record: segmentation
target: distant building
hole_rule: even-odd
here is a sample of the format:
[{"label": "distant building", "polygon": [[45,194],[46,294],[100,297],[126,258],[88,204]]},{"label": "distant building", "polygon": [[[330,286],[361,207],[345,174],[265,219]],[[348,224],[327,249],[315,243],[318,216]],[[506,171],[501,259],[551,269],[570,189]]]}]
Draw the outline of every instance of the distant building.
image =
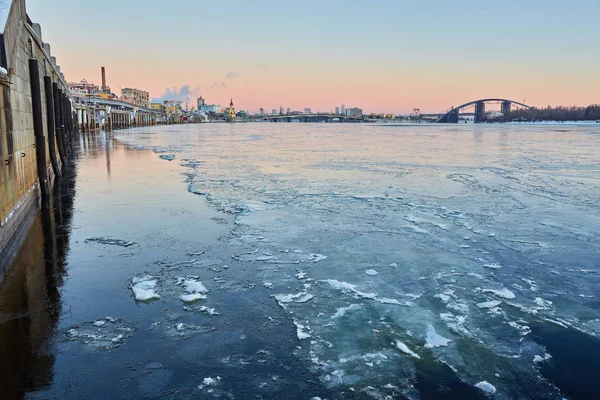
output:
[{"label": "distant building", "polygon": [[340,109],[341,108],[337,107],[335,109],[335,115],[340,115]]},{"label": "distant building", "polygon": [[165,113],[165,107],[160,103],[150,103],[149,108],[151,108],[153,110],[158,111],[161,115]]},{"label": "distant building", "polygon": [[282,106],[280,106],[279,116],[280,115],[284,115],[284,110]]},{"label": "distant building", "polygon": [[278,112],[276,111],[278,110],[274,109],[272,111],[272,115],[275,116],[276,116]]},{"label": "distant building", "polygon": [[342,104],[341,107],[341,115],[347,115],[346,113],[346,109],[344,104]]},{"label": "distant building", "polygon": [[84,78],[80,83],[70,82],[69,81],[68,86],[73,94],[88,95],[92,95],[100,92],[100,88],[92,83],[88,83]]},{"label": "distant building", "polygon": [[142,107],[149,108],[149,92],[141,90],[130,88],[123,88],[121,95],[123,101],[138,105]]},{"label": "distant building", "polygon": [[165,100],[163,103],[164,110],[167,115],[181,115],[183,114],[183,110],[181,106],[182,102],[181,101],[173,100]]},{"label": "distant building", "polygon": [[346,116],[353,117],[362,117],[363,115],[362,109],[358,108],[350,108],[345,110],[346,114]]},{"label": "distant building", "polygon": [[264,116],[264,109],[262,108],[261,107],[259,113],[261,117]]},{"label": "distant building", "polygon": [[286,111],[286,115],[290,115],[291,113],[291,108],[288,107]]},{"label": "distant building", "polygon": [[205,106],[206,104],[204,99],[201,95],[197,100],[197,109],[200,110],[202,106]]}]

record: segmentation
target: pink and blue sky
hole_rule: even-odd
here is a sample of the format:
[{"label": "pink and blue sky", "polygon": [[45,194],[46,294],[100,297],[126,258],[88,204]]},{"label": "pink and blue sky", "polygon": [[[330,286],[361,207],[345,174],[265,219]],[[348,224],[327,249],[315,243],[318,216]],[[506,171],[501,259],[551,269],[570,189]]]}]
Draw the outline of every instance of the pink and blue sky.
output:
[{"label": "pink and blue sky", "polygon": [[233,98],[237,109],[256,111],[261,107],[269,111],[280,106],[296,109],[310,107],[315,111],[329,111],[342,104],[361,107],[367,112],[409,112],[418,107],[423,112],[438,112],[477,98],[501,97],[536,105],[586,105],[600,102],[600,0],[531,0],[527,1],[439,0],[374,0],[367,2],[324,0],[281,1],[261,0],[200,1],[196,0],[84,0],[27,0],[28,13],[33,21],[42,24],[44,40],[49,42],[67,79],[73,81],[87,80],[100,84],[100,66],[106,66],[108,82],[114,92],[120,94],[120,87],[135,87],[149,91],[154,98],[172,97],[193,101],[200,94],[209,102],[225,105]]}]

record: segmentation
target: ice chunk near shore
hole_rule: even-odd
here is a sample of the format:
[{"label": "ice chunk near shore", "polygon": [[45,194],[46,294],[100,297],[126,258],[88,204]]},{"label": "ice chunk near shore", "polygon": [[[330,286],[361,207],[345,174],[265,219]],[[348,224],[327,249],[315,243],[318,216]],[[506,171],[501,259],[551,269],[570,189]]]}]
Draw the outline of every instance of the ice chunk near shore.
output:
[{"label": "ice chunk near shore", "polygon": [[66,330],[65,336],[68,341],[76,341],[96,349],[103,350],[110,350],[120,346],[130,339],[134,330],[133,326],[128,326],[123,320],[116,318],[107,317],[97,320],[76,325]]},{"label": "ice chunk near shore", "polygon": [[496,389],[493,385],[486,381],[482,381],[474,385],[476,387],[484,392],[488,394],[494,394],[496,393]]},{"label": "ice chunk near shore", "polygon": [[429,324],[426,334],[426,343],[424,347],[427,348],[443,347],[447,347],[452,340],[444,337],[438,334],[435,330],[432,324]]},{"label": "ice chunk near shore", "polygon": [[132,282],[131,288],[137,301],[147,301],[155,299],[160,299],[160,297],[155,290],[157,283],[157,278],[148,275],[141,277],[133,277]]},{"label": "ice chunk near shore", "polygon": [[421,357],[417,354],[408,348],[406,344],[405,344],[399,340],[396,340],[395,345],[395,347],[403,353],[412,357],[416,359],[420,359]]},{"label": "ice chunk near shore", "polygon": [[187,293],[180,296],[181,300],[185,302],[193,302],[199,300],[203,300],[207,298],[206,293],[208,293],[208,289],[199,281],[197,277],[188,277],[187,279],[183,279],[183,284],[184,288]]},{"label": "ice chunk near shore", "polygon": [[369,276],[374,276],[378,275],[378,272],[372,269],[369,269],[365,271],[365,274]]}]

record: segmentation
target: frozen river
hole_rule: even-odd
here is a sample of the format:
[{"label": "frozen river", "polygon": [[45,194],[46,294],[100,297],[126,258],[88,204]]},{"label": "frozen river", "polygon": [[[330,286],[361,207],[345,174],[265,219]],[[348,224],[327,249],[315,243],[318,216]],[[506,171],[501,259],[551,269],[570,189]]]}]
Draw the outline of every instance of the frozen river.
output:
[{"label": "frozen river", "polygon": [[593,125],[504,125],[452,126],[424,125],[386,126],[334,124],[239,124],[180,126],[118,134],[119,139],[135,147],[151,148],[185,166],[190,191],[206,198],[211,206],[235,219],[235,227],[228,236],[231,262],[252,264],[257,285],[265,286],[297,327],[298,347],[295,354],[306,362],[328,388],[350,387],[376,398],[403,395],[416,399],[420,394],[414,385],[420,368],[434,368],[444,375],[445,365],[462,381],[503,398],[530,397],[560,398],[571,384],[553,381],[551,368],[582,368],[562,363],[576,343],[559,343],[550,336],[573,330],[595,340],[600,334],[600,127]]},{"label": "frozen river", "polygon": [[109,387],[116,393],[164,398],[302,398],[342,399],[511,398],[553,399],[598,397],[600,392],[596,382],[600,358],[600,125],[405,125],[248,123],[183,125],[134,129],[115,133],[116,142],[107,138],[102,151],[83,141],[89,149],[79,161],[67,278],[60,291],[63,314],[50,341],[56,358],[54,380],[36,395],[76,398],[117,378],[119,383]]}]

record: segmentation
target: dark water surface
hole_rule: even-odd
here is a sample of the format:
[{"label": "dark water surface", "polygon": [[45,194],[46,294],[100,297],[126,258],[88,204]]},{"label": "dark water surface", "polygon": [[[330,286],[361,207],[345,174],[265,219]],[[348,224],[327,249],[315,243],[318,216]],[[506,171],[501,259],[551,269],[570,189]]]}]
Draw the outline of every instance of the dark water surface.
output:
[{"label": "dark water surface", "polygon": [[[105,133],[81,135],[76,164],[57,187],[49,210],[39,212],[13,266],[0,283],[0,398],[126,398],[321,399],[600,398],[600,386],[593,384],[600,368],[599,313],[600,224],[598,212],[599,133],[592,128],[576,127],[552,134],[552,128],[496,127],[387,128],[305,125],[249,124],[234,126],[187,126],[132,130],[116,134],[124,144]],[[143,292],[161,297],[137,302],[131,288],[141,279]],[[207,291],[187,291],[186,283],[201,284]],[[181,301],[190,294],[206,297],[193,302]]]}]

